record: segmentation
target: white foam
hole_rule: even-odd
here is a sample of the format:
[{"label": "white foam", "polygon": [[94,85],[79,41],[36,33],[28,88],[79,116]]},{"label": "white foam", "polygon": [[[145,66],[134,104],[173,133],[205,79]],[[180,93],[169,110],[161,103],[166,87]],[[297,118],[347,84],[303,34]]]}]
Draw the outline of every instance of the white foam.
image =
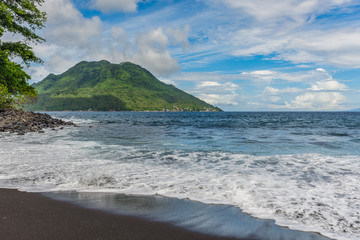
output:
[{"label": "white foam", "polygon": [[260,156],[221,152],[191,152],[148,149],[115,145],[106,145],[93,141],[77,141],[68,137],[65,131],[54,134],[30,134],[26,136],[3,136],[0,140],[0,183],[6,187],[12,186],[28,191],[58,191],[68,190],[116,192],[130,194],[158,194],[171,197],[188,198],[208,203],[222,203],[236,206],[257,217],[275,219],[279,224],[301,230],[317,231],[335,239],[360,239],[360,193],[359,156],[347,156],[337,157],[314,154]]}]

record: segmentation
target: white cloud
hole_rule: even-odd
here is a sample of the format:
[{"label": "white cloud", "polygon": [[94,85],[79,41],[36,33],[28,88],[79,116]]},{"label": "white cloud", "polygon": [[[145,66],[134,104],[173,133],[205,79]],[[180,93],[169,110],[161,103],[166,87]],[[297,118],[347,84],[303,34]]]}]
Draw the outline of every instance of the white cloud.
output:
[{"label": "white cloud", "polygon": [[203,93],[205,94],[200,94],[196,96],[198,97],[204,101],[213,105],[231,105],[235,106],[238,105],[238,100],[237,102],[238,95],[234,93],[230,94],[207,94]]},{"label": "white cloud", "polygon": [[48,0],[42,5],[42,10],[46,11],[48,17],[47,22],[45,34],[46,39],[53,44],[58,44],[62,46],[73,46],[84,47],[96,39],[101,37],[102,31],[102,25],[101,21],[98,17],[94,17],[89,19],[84,17],[73,5],[70,0]]},{"label": "white cloud", "polygon": [[154,49],[148,48],[144,48],[146,49],[142,49],[137,52],[132,59],[135,62],[150,70],[151,71],[156,75],[161,76],[165,76],[179,70],[180,68],[176,59],[172,58],[170,54],[167,50],[161,52]]},{"label": "white cloud", "polygon": [[119,42],[123,42],[127,44],[129,41],[129,37],[127,33],[124,28],[115,26],[114,25],[111,29],[111,34],[114,41]]},{"label": "white cloud", "polygon": [[[242,109],[271,109],[294,110],[340,110],[347,100],[343,93],[349,91],[346,85],[333,78],[324,68],[317,68],[313,70],[303,70],[289,73],[265,69],[237,74],[223,74],[218,72],[192,73],[179,73],[170,77],[171,81],[177,85],[181,82],[190,82],[195,83],[195,85],[186,87],[185,90],[210,103],[227,108],[231,106],[239,106],[242,101]],[[254,90],[259,94],[257,96],[247,91],[252,82],[260,82],[267,85],[259,92],[261,86],[255,86]],[[234,81],[239,81],[243,84],[236,85]],[[294,86],[289,86],[289,83],[294,84]]]},{"label": "white cloud", "polygon": [[267,106],[269,108],[278,108],[281,106],[285,107],[284,106],[286,99],[291,98],[291,96],[295,96],[300,93],[304,92],[305,90],[293,87],[288,87],[281,89],[276,88],[269,86],[267,86],[263,91],[261,96],[257,99],[261,99],[263,103],[263,106]]},{"label": "white cloud", "polygon": [[239,88],[239,86],[231,82],[226,82],[222,83],[213,81],[202,81],[204,82],[200,82],[196,85],[194,90],[190,90],[189,92],[192,93],[201,99],[211,104],[218,105],[231,105],[235,106],[238,105],[238,99],[239,97],[235,90]]},{"label": "white cloud", "polygon": [[191,28],[189,24],[186,24],[182,29],[180,28],[172,28],[168,27],[166,31],[173,43],[174,42],[176,44],[180,44],[183,48],[187,49],[191,46],[189,41],[188,39]]},{"label": "white cloud", "polygon": [[221,84],[217,82],[209,81],[205,81],[200,83],[196,86],[199,88],[208,87],[214,87],[221,86]]},{"label": "white cloud", "polygon": [[280,74],[279,73],[268,70],[256,70],[258,71],[247,72],[243,72],[242,75],[244,77],[251,80],[256,81],[262,82],[266,82],[270,83],[271,82],[275,79],[279,77]]},{"label": "white cloud", "polygon": [[241,75],[239,74],[223,74],[219,72],[180,72],[170,76],[166,79],[161,79],[164,81],[170,83],[179,87],[189,93],[194,95],[199,98],[211,104],[217,105],[217,106],[221,105],[226,107],[238,105],[240,97],[237,91],[242,88],[232,81],[240,79]]},{"label": "white cloud", "polygon": [[60,25],[63,23],[70,23],[73,21],[77,21],[82,18],[82,14],[75,8],[71,1],[67,0],[49,0],[44,2],[42,6],[40,8],[41,10],[46,12],[47,14],[47,24],[56,25]]},{"label": "white cloud", "polygon": [[[283,60],[298,64],[306,63],[356,68],[360,67],[360,29],[358,20],[349,21],[345,23],[333,20],[335,14],[346,12],[353,5],[359,5],[358,1],[352,0],[331,0],[327,1],[317,0],[275,0],[271,1],[265,0],[210,0],[205,2],[214,9],[222,7],[222,11],[234,20],[231,25],[224,24],[219,27],[212,27],[207,34],[210,38],[207,45],[218,49],[220,44],[212,44],[215,42],[220,43],[223,50],[235,56],[242,56],[271,55],[271,60]],[[326,22],[321,18],[316,18],[322,14],[331,14]]]},{"label": "white cloud", "polygon": [[273,73],[273,72],[269,70],[259,70],[251,72],[252,75],[262,76],[266,76],[274,74]]},{"label": "white cloud", "polygon": [[226,93],[230,92],[234,93],[235,90],[239,88],[239,86],[231,82],[224,82],[224,83],[208,81],[203,81],[205,82],[198,82],[200,83],[196,84],[195,89],[191,92],[198,92],[217,93],[222,93],[226,94]]},{"label": "white cloud", "polygon": [[307,83],[311,84],[317,81],[319,82],[324,81],[332,80],[331,76],[325,69],[319,68],[315,70],[306,71],[288,72],[284,72],[269,70],[258,70],[249,72],[245,72],[241,73],[242,78],[250,80],[256,82],[260,82],[269,84],[275,81],[289,82],[298,83]]},{"label": "white cloud", "polygon": [[[153,73],[158,76],[166,76],[180,69],[178,62],[171,54],[169,50],[170,45],[174,48],[179,46],[184,47],[189,45],[187,38],[191,27],[187,25],[181,28],[172,28],[168,27],[166,32],[160,27],[138,34],[131,34],[120,25],[104,24],[99,17],[86,18],[82,14],[74,5],[71,0],[47,0],[40,9],[47,12],[48,20],[43,33],[48,42],[38,45],[34,45],[34,49],[37,55],[45,61],[44,65],[45,69],[35,68],[31,73],[34,80],[39,82],[42,78],[44,71],[58,74],[68,69],[81,60],[94,61],[106,59],[111,62],[118,63],[125,61],[131,61],[141,65]],[[104,2],[104,7],[111,2]],[[42,72],[36,73],[37,69]]]},{"label": "white cloud", "polygon": [[315,71],[326,72],[326,70],[322,68],[318,68],[314,70],[317,70]]},{"label": "white cloud", "polygon": [[289,109],[306,110],[339,110],[344,109],[342,105],[346,100],[345,96],[341,93],[337,92],[309,92],[298,96],[288,104],[286,101],[285,108]]},{"label": "white cloud", "polygon": [[159,28],[151,30],[144,34],[139,34],[138,38],[137,39],[137,45],[141,48],[150,48],[162,50],[166,48],[169,44],[169,40],[167,36],[163,31],[163,30],[160,26]]},{"label": "white cloud", "polygon": [[77,61],[71,58],[67,57],[69,55],[67,54],[62,55],[60,54],[53,54],[55,55],[51,55],[45,63],[46,70],[47,69],[51,69],[50,73],[61,73],[65,71],[69,68],[73,66],[77,63]]},{"label": "white cloud", "polygon": [[58,54],[56,53],[60,51],[61,51],[61,47],[55,44],[49,43],[43,43],[45,44],[34,45],[33,47],[36,52],[36,55],[40,57],[40,58],[44,58],[44,59],[52,55]]},{"label": "white cloud", "polygon": [[288,87],[283,89],[279,89],[272,87],[268,86],[264,88],[263,94],[266,95],[275,95],[287,93],[297,93],[305,91],[303,90],[298,88],[292,87]]},{"label": "white cloud", "polygon": [[130,51],[131,47],[131,41],[130,37],[126,31],[126,30],[121,27],[113,26],[111,29],[111,37],[108,42],[108,46],[112,46],[112,48],[110,51],[113,53],[121,52],[121,54],[126,55]]},{"label": "white cloud", "polygon": [[274,0],[270,1],[266,0],[254,0],[250,1],[246,0],[214,0],[218,2],[223,2],[227,7],[231,8],[235,8],[242,9],[246,13],[252,16],[261,21],[277,21],[281,19],[291,19],[296,22],[303,22],[309,19],[311,16],[325,12],[335,7],[346,3],[350,3],[352,0],[330,0],[326,1],[318,0]]},{"label": "white cloud", "polygon": [[277,80],[285,81],[290,82],[305,82],[309,76],[308,72],[305,73],[301,72],[288,73],[276,71],[264,70],[256,70],[258,71],[244,72],[241,74],[244,79],[248,79],[255,82],[261,82],[269,84],[274,81]]},{"label": "white cloud", "polygon": [[[343,109],[343,104],[347,102],[347,98],[343,94],[349,90],[346,85],[332,78],[332,76],[323,68],[318,68],[311,71],[305,71],[294,73],[297,79],[303,79],[303,82],[297,82],[298,85],[308,86],[303,88],[295,87],[290,87],[278,88],[270,85],[265,87],[258,99],[256,105],[252,102],[253,107],[254,106],[261,106],[272,109],[297,110],[339,110]],[[282,80],[271,84],[276,84],[281,85],[289,79]],[[281,74],[275,72],[271,72],[277,76],[281,76]]]},{"label": "white cloud", "polygon": [[237,80],[242,79],[242,78],[241,74],[226,74],[219,72],[181,72],[171,75],[169,81],[178,81],[199,82],[225,82]]},{"label": "white cloud", "polygon": [[167,36],[166,36],[161,28],[150,30],[150,31],[144,34],[140,34],[137,38],[137,51],[132,58],[132,60],[146,68],[153,71],[154,74],[161,76],[165,76],[179,70],[180,68],[176,59],[172,58],[168,49],[169,41]]},{"label": "white cloud", "polygon": [[327,81],[323,81],[317,82],[309,88],[309,90],[316,91],[342,91],[347,90],[347,89],[346,85],[342,84],[335,80],[331,80]]},{"label": "white cloud", "polygon": [[295,64],[304,63],[315,63],[333,65],[333,66],[360,67],[360,29],[358,26],[342,28],[316,30],[308,29],[304,27],[300,29],[296,26],[289,27],[284,25],[284,23],[278,23],[275,27],[261,26],[241,29],[229,34],[228,39],[228,44],[234,46],[231,54],[238,56],[247,56],[275,54],[274,60],[281,60],[290,61]]},{"label": "white cloud", "polygon": [[277,95],[280,91],[279,89],[268,86],[264,89],[263,93],[267,95]]},{"label": "white cloud", "polygon": [[78,19],[81,21],[75,22],[75,21],[67,25],[63,24],[60,26],[50,27],[46,33],[46,38],[54,43],[58,43],[62,45],[72,46],[76,45],[80,47],[84,47],[95,39],[100,37],[101,33],[101,22],[99,18],[95,17],[91,19]]},{"label": "white cloud", "polygon": [[105,13],[116,12],[136,12],[137,10],[137,4],[143,0],[92,0],[90,4],[91,8],[96,9],[100,11]]},{"label": "white cloud", "polygon": [[[43,66],[31,66],[31,68],[24,68],[24,69],[27,73],[28,74],[34,79],[43,79],[51,73],[46,69],[46,67],[42,65]],[[34,83],[36,81],[30,80],[30,84]]]},{"label": "white cloud", "polygon": [[42,33],[47,41],[45,43],[33,46],[36,55],[44,60],[44,68],[35,67],[31,73],[33,81],[40,81],[43,77],[44,73],[59,73],[64,71],[79,61],[87,59],[90,55],[96,55],[95,52],[99,52],[101,39],[103,32],[101,20],[97,17],[89,18],[85,18],[80,11],[76,9],[70,0],[48,0],[41,6],[41,10],[47,12],[47,18],[46,27]]},{"label": "white cloud", "polygon": [[[302,32],[301,34],[293,34],[293,36],[286,48],[290,52],[283,55],[280,54],[279,58],[288,59],[294,62],[315,62],[337,66],[360,67],[360,28],[358,27],[349,27],[337,29],[325,30],[314,30],[306,32]],[[297,54],[302,53],[307,53],[297,59],[293,59],[288,55],[293,53]]]},{"label": "white cloud", "polygon": [[281,94],[277,95],[264,95],[256,101],[249,101],[247,104],[253,108],[264,109],[287,110],[313,111],[326,111],[343,110],[345,109],[344,105],[347,101],[346,97],[342,93],[338,92],[305,92],[289,100],[284,101],[285,96]]}]

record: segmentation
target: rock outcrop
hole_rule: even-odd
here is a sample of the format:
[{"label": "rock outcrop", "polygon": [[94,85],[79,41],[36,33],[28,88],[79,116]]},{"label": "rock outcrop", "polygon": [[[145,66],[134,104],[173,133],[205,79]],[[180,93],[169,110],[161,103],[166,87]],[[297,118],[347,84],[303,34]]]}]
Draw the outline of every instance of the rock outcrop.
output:
[{"label": "rock outcrop", "polygon": [[4,110],[0,109],[0,132],[6,132],[15,133],[19,135],[23,135],[28,132],[35,132],[44,133],[43,129],[47,128],[54,129],[54,130],[59,127],[66,126],[77,126],[71,122],[67,122],[62,120],[53,118],[48,114],[29,112],[21,110],[12,109],[8,109]]}]

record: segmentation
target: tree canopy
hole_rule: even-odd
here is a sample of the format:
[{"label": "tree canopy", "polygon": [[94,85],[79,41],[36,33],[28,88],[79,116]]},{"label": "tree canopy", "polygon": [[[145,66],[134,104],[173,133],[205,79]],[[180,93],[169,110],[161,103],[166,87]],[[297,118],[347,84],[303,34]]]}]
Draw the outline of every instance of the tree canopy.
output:
[{"label": "tree canopy", "polygon": [[[30,77],[23,69],[22,63],[29,67],[31,62],[42,63],[42,60],[36,56],[30,44],[35,44],[43,42],[45,40],[36,34],[35,31],[44,27],[46,19],[46,13],[39,10],[38,8],[45,0],[2,0],[0,3],[0,108],[10,107],[19,102],[35,98],[37,96],[34,88],[27,83]],[[20,39],[17,41],[3,41],[4,34],[13,35],[13,38]]]}]

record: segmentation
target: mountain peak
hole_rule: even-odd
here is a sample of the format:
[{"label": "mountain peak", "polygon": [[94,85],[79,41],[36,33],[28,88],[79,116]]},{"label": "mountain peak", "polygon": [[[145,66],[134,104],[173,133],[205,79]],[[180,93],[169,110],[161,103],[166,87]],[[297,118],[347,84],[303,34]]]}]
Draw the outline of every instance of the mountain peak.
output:
[{"label": "mountain peak", "polygon": [[39,93],[39,102],[28,107],[32,110],[52,111],[81,110],[107,111],[111,110],[126,111],[219,111],[221,110],[171,85],[168,85],[160,81],[147,70],[136,64],[129,62],[125,62],[118,64],[113,64],[105,60],[94,62],[90,62],[84,61],[80,62],[63,73],[59,75],[51,74],[41,81],[33,85]]}]

